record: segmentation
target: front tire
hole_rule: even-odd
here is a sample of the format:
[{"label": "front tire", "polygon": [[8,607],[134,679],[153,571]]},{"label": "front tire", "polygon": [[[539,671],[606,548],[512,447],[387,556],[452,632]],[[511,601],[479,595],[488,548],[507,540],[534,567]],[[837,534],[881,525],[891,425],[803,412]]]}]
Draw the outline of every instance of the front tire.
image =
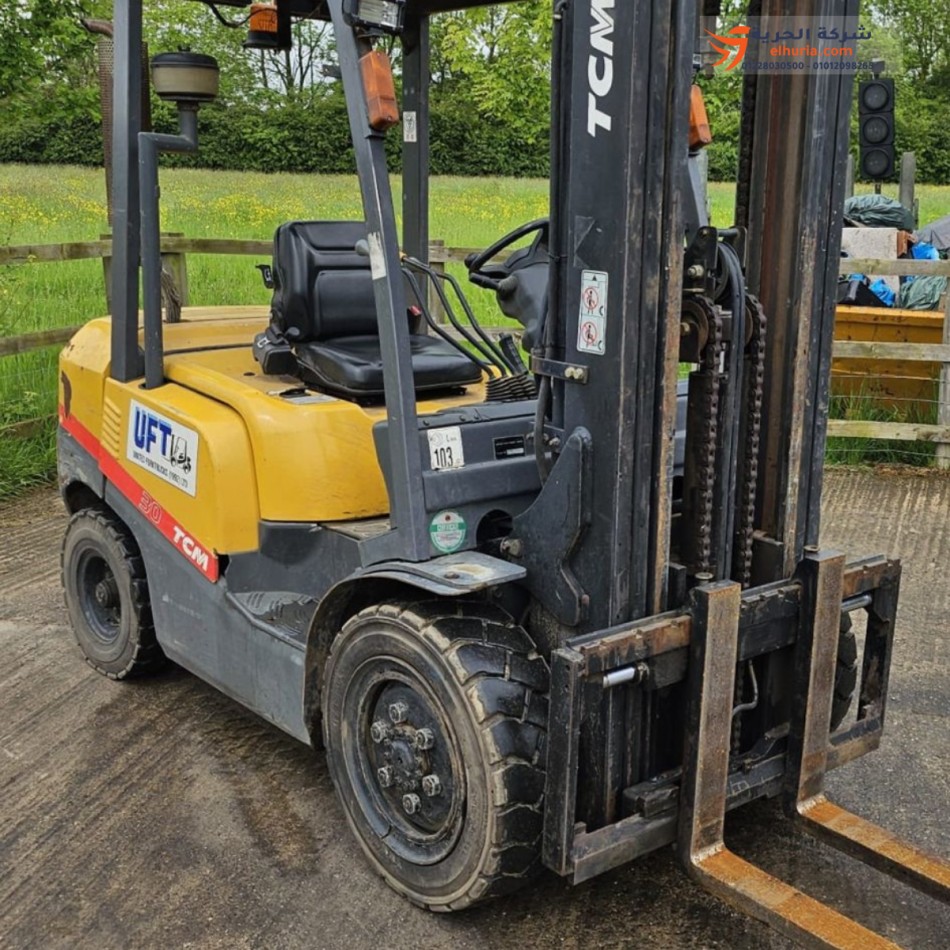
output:
[{"label": "front tire", "polygon": [[155,637],[144,565],[138,546],[125,524],[112,512],[104,507],[91,507],[75,512],[67,527],[61,557],[62,579],[67,609],[77,641],[88,663],[100,673],[114,679],[155,672],[164,665],[165,659]]},{"label": "front tire", "polygon": [[327,666],[322,702],[324,738],[329,769],[349,823],[372,865],[388,884],[413,902],[436,911],[456,910],[521,887],[540,867],[548,670],[525,631],[500,610],[480,603],[431,601],[375,605],[350,618],[333,644]]}]

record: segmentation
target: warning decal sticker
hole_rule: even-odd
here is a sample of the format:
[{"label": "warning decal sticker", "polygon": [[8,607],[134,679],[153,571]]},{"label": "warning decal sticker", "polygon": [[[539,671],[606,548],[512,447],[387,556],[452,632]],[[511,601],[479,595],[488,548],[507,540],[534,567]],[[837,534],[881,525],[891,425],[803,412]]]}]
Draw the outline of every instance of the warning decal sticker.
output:
[{"label": "warning decal sticker", "polygon": [[465,541],[467,533],[467,526],[465,520],[457,511],[441,511],[431,519],[429,531],[432,544],[439,551],[443,553],[452,553],[460,549]]},{"label": "warning decal sticker", "polygon": [[604,356],[607,312],[608,273],[584,270],[582,276],[578,328],[577,351]]}]

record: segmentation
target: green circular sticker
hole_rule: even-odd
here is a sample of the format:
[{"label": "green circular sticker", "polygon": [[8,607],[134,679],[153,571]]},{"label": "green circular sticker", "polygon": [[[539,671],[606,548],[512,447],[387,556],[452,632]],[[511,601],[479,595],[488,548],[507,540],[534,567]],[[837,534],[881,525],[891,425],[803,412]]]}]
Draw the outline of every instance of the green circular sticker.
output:
[{"label": "green circular sticker", "polygon": [[441,511],[431,519],[429,531],[432,544],[439,551],[443,553],[452,553],[460,549],[464,543],[466,538],[467,528],[465,520],[457,511]]}]

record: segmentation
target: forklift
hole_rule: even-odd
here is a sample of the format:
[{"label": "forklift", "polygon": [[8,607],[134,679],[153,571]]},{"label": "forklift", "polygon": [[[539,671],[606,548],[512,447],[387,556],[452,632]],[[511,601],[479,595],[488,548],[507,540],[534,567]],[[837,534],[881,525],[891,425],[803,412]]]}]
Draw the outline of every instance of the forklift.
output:
[{"label": "forklift", "polygon": [[[877,748],[883,732],[901,564],[882,555],[852,560],[819,546],[820,505],[852,75],[744,77],[735,224],[719,229],[708,221],[697,165],[711,134],[695,77],[697,40],[717,5],[689,0],[556,0],[553,6],[550,211],[465,261],[471,284],[521,325],[520,342],[484,331],[459,280],[428,265],[429,17],[478,0],[286,0],[250,6],[248,46],[288,50],[294,17],[317,17],[332,24],[364,211],[360,221],[291,221],[278,228],[265,280],[274,289],[270,308],[186,308],[177,322],[162,321],[158,153],[197,149],[199,107],[217,94],[217,63],[183,50],[152,58],[155,92],[179,105],[180,135],[142,130],[142,2],[114,0],[112,316],[89,322],[63,350],[60,366],[58,453],[61,493],[71,515],[61,557],[67,612],[91,666],[115,680],[153,672],[172,660],[309,746],[322,747],[348,822],[374,871],[411,902],[434,911],[455,911],[518,889],[543,867],[579,883],[669,844],[693,878],[732,904],[807,946],[886,947],[890,942],[731,853],[722,840],[726,812],[761,797],[779,797],[789,818],[820,839],[946,902],[950,897],[950,866],[835,805],[823,792],[824,773]],[[398,226],[384,146],[402,119],[403,229]],[[857,5],[814,0],[810,11],[829,22]],[[401,109],[385,51],[401,44]],[[762,15],[802,12],[785,0],[761,0]],[[850,628],[853,612],[865,615],[863,655]],[[432,317],[430,293],[449,315],[450,327]]]}]

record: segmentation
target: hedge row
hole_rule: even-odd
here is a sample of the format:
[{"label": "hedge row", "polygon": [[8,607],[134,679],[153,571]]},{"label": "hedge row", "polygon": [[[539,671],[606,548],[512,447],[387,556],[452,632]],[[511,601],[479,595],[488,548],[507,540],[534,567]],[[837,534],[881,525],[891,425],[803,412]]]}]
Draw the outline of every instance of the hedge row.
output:
[{"label": "hedge row", "polygon": [[[349,173],[355,167],[343,97],[332,97],[304,106],[290,104],[270,111],[245,107],[205,107],[200,114],[200,149],[196,155],[167,157],[169,165],[272,172]],[[545,176],[548,169],[548,146],[545,130],[539,130],[533,142],[518,140],[504,122],[481,119],[474,121],[453,104],[435,104],[431,111],[431,168],[433,174],[472,175]],[[39,111],[0,123],[0,162],[100,165],[102,161],[102,135],[98,116],[90,112],[68,115]],[[153,125],[157,131],[172,132],[178,127],[173,108],[160,103],[153,109]],[[396,171],[400,161],[400,136],[396,130],[386,138],[390,165]]]},{"label": "hedge row", "polygon": [[[272,172],[348,173],[354,166],[343,97],[333,96],[304,105],[287,104],[270,110],[241,106],[204,108],[201,117],[201,149],[195,156],[169,158],[169,163],[220,169],[242,169]],[[475,122],[463,103],[434,101],[431,116],[431,165],[433,174],[473,175],[546,176],[548,169],[547,129],[542,125],[520,136],[506,121],[480,116]],[[103,157],[99,118],[91,111],[39,111],[8,117],[0,126],[0,162],[100,165]],[[950,184],[950,102],[922,98],[906,89],[899,93],[895,127],[898,149],[916,152],[919,181]],[[710,177],[715,180],[731,180],[736,172],[739,111],[724,101],[710,108],[715,140],[710,149]],[[177,122],[172,108],[160,103],[154,110],[155,128],[174,132]],[[387,140],[391,169],[399,169],[399,134],[392,133]]]}]

